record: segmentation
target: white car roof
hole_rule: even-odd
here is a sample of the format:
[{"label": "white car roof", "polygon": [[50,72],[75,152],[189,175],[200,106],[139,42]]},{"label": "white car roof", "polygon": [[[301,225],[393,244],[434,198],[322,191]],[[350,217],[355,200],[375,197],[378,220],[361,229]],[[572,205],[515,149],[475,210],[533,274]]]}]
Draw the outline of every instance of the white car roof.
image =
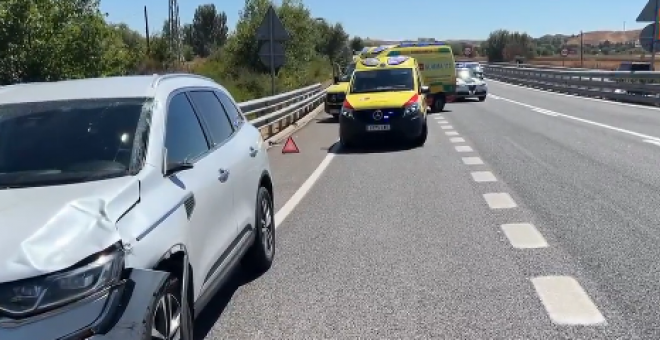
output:
[{"label": "white car roof", "polygon": [[150,98],[155,96],[156,89],[160,81],[167,79],[181,79],[181,87],[192,86],[211,86],[218,87],[224,90],[224,88],[210,79],[192,74],[172,74],[168,75],[148,75],[113,77],[80,79],[50,82],[18,84],[0,87],[0,104],[22,103],[66,100],[89,99],[132,98]]}]

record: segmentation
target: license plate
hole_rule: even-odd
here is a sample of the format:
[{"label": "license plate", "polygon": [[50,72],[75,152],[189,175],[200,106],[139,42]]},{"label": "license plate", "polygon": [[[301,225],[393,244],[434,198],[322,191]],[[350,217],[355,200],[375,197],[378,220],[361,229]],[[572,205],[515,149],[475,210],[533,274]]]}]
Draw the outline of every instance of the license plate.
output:
[{"label": "license plate", "polygon": [[368,126],[367,127],[367,131],[389,131],[391,127],[389,126],[391,125],[370,125]]},{"label": "license plate", "polygon": [[336,114],[340,113],[340,110],[338,109],[329,109],[329,113],[336,113]]}]

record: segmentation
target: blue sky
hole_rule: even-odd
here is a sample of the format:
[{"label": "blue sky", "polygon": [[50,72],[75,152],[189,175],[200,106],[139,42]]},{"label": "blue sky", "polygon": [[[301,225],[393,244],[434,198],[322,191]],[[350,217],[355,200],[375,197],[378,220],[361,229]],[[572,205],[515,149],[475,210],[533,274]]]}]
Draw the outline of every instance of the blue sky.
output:
[{"label": "blue sky", "polygon": [[[582,30],[623,30],[624,22],[627,29],[643,28],[646,23],[636,23],[635,19],[648,0],[488,0],[474,0],[465,6],[457,6],[462,1],[452,0],[414,0],[400,1],[366,0],[304,0],[314,15],[343,24],[347,32],[353,35],[390,40],[430,37],[441,39],[485,39],[491,31],[501,28],[524,31],[534,36],[557,33],[574,34]],[[151,30],[159,30],[168,13],[168,0],[101,0],[101,9],[109,14],[109,20],[115,22],[125,22],[135,29],[144,30],[143,5],[148,7]],[[244,0],[179,0],[181,19],[184,23],[190,22],[196,7],[201,4],[212,3],[227,14],[229,23],[233,27],[244,4]]]}]

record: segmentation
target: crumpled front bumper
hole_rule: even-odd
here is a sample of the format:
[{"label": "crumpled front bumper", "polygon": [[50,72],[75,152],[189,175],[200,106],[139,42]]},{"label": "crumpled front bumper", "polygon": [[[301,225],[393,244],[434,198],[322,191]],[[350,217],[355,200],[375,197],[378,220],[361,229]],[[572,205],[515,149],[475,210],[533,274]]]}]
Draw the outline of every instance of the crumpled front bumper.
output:
[{"label": "crumpled front bumper", "polygon": [[23,320],[14,320],[0,317],[0,339],[5,340],[124,340],[143,339],[145,334],[150,334],[151,330],[146,328],[147,321],[151,316],[150,309],[157,297],[157,293],[169,276],[169,273],[151,270],[131,269],[128,278],[118,285],[100,294],[61,308],[57,310]]}]

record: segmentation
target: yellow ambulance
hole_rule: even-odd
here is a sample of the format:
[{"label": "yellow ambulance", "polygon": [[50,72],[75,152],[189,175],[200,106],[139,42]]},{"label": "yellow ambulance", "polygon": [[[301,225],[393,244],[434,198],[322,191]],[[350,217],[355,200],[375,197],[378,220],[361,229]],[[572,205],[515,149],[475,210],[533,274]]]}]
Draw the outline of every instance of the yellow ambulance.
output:
[{"label": "yellow ambulance", "polygon": [[329,87],[326,91],[326,95],[324,104],[325,112],[331,115],[336,119],[339,115],[345,98],[345,94],[352,74],[355,69],[357,61],[361,59],[359,56],[354,56],[352,63],[348,64],[343,73],[343,74],[334,78],[334,84]]},{"label": "yellow ambulance", "polygon": [[441,112],[444,108],[446,103],[454,101],[456,90],[456,69],[454,56],[451,47],[447,44],[443,42],[405,42],[394,46],[385,48],[377,52],[379,57],[392,57],[404,55],[412,57],[416,59],[425,84],[429,86],[430,92],[427,98],[428,103],[432,108],[434,112]]},{"label": "yellow ambulance", "polygon": [[417,62],[414,58],[406,56],[393,57],[367,58],[358,62],[351,78],[339,120],[339,128],[340,142],[343,147],[349,148],[359,143],[366,137],[395,136],[411,142],[417,146],[422,146],[426,141],[428,132],[427,123],[427,106],[425,97],[429,89],[423,82]]}]

